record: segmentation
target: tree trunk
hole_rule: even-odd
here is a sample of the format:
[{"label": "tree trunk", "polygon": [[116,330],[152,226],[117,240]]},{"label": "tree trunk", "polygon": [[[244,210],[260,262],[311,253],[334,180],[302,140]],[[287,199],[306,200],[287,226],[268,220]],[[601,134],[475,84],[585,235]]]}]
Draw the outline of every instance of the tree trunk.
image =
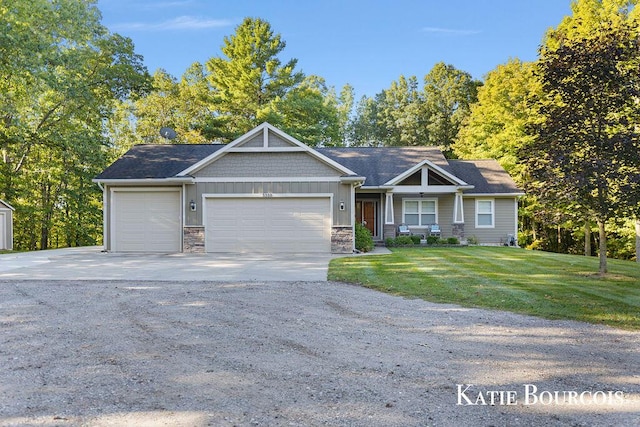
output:
[{"label": "tree trunk", "polygon": [[635,226],[636,236],[636,262],[640,263],[640,218],[639,218],[637,219],[636,220]]},{"label": "tree trunk", "polygon": [[591,224],[589,220],[585,221],[585,226],[584,230],[585,234],[584,248],[584,252],[587,257],[591,256],[592,251],[591,246]]},{"label": "tree trunk", "polygon": [[607,239],[605,229],[605,221],[598,219],[599,233],[599,272],[602,276],[607,273]]}]

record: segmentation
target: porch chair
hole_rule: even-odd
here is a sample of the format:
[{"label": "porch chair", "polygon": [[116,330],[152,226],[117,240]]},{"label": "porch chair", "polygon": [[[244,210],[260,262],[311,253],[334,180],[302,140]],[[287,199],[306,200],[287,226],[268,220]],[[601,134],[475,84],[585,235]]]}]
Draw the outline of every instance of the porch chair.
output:
[{"label": "porch chair", "polygon": [[439,225],[438,224],[434,224],[430,226],[429,231],[429,235],[432,236],[441,237],[441,230]]},{"label": "porch chair", "polygon": [[403,223],[398,226],[398,236],[406,235],[409,236],[411,235],[411,232],[409,228],[406,224]]}]

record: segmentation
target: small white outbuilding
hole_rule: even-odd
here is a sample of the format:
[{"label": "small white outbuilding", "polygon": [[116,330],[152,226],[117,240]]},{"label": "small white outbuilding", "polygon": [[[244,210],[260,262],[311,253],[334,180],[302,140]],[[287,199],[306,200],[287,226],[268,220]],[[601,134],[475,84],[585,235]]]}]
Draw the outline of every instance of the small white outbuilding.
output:
[{"label": "small white outbuilding", "polygon": [[0,200],[0,250],[13,250],[13,213],[15,209],[5,201]]}]

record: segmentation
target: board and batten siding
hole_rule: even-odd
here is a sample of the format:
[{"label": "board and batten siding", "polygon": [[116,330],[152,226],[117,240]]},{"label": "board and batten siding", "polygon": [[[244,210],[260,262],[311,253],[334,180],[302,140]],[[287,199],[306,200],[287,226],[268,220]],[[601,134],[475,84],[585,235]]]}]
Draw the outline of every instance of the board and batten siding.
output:
[{"label": "board and batten siding", "polygon": [[[506,242],[508,235],[512,234],[517,237],[517,228],[516,224],[517,216],[517,199],[512,197],[506,198],[492,197],[489,196],[485,197],[464,197],[465,238],[475,237],[481,245],[485,244],[489,245],[502,244]],[[494,200],[494,227],[490,228],[476,228],[476,200]]]},{"label": "board and batten siding", "polygon": [[[332,209],[334,226],[352,225],[351,196],[351,185],[337,182],[200,182],[193,185],[185,185],[185,226],[203,226],[202,207],[204,194],[218,194],[223,195],[228,194],[253,196],[266,194],[277,195],[292,195],[299,194],[304,195],[333,193]],[[188,206],[191,200],[195,201],[198,207],[194,213]],[[344,202],[344,210],[340,210],[340,202]]]}]

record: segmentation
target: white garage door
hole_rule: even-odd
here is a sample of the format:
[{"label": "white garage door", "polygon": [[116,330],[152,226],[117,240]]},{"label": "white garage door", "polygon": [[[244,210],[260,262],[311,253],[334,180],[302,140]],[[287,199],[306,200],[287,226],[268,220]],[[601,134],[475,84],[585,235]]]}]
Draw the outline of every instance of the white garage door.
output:
[{"label": "white garage door", "polygon": [[303,197],[297,198],[279,198],[212,198],[206,199],[205,223],[207,252],[264,252],[269,253],[298,252],[316,252],[329,253],[331,249],[331,213],[330,198]]},{"label": "white garage door", "polygon": [[112,214],[112,243],[111,250],[117,252],[181,252],[181,237],[180,192],[176,190],[163,190],[161,191],[114,191],[112,201],[113,205]]}]

